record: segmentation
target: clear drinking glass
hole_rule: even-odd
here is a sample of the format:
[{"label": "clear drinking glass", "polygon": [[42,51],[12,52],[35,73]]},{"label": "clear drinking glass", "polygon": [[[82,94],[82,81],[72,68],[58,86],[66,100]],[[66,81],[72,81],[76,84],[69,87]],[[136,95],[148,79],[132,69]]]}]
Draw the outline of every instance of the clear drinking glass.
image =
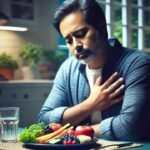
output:
[{"label": "clear drinking glass", "polygon": [[1,141],[4,142],[15,142],[17,141],[18,127],[19,120],[20,108],[18,107],[0,107],[0,133]]}]

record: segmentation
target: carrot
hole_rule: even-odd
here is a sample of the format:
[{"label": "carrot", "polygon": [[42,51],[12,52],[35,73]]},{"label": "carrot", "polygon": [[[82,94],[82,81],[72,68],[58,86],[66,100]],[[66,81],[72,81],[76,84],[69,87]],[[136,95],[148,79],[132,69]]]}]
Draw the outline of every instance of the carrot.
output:
[{"label": "carrot", "polygon": [[70,130],[73,129],[73,126],[70,127],[64,130],[59,134],[52,138],[46,141],[45,142],[45,143],[49,143],[50,140],[54,139],[59,138],[67,133],[69,129]]},{"label": "carrot", "polygon": [[39,137],[34,140],[38,143],[42,143],[40,144],[47,142],[45,141],[49,140],[54,137],[58,135],[63,131],[69,127],[70,125],[70,123],[69,123],[65,125],[58,130],[52,133],[45,135]]},{"label": "carrot", "polygon": [[43,143],[50,143],[48,142],[54,139],[58,138],[66,134],[67,132],[67,130],[62,131],[59,135],[58,135],[50,139],[49,139]]}]

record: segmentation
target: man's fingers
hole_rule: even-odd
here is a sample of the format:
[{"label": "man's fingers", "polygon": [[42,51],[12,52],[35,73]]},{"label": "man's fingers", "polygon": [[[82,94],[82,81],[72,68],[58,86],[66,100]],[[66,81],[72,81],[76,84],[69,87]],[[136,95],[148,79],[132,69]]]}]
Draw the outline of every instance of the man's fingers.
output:
[{"label": "man's fingers", "polygon": [[123,99],[122,95],[121,97],[113,99],[112,101],[111,99],[110,106],[118,103],[122,101]]},{"label": "man's fingers", "polygon": [[110,96],[110,99],[112,99],[120,95],[118,94],[121,94],[121,91],[122,93],[125,88],[125,85],[122,85],[114,91]]},{"label": "man's fingers", "polygon": [[95,85],[98,86],[101,84],[102,80],[102,76],[99,76],[96,80]]},{"label": "man's fingers", "polygon": [[123,82],[124,80],[122,77],[120,78],[108,87],[108,90],[110,93],[117,89]]},{"label": "man's fingers", "polygon": [[115,79],[117,77],[118,73],[116,72],[110,76],[108,80],[104,83],[102,89],[104,89],[108,88]]}]

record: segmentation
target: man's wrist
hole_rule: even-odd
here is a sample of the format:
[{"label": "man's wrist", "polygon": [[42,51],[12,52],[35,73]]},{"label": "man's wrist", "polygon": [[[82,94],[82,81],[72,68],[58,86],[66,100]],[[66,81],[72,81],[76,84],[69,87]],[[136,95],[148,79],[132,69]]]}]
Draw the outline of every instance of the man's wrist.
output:
[{"label": "man's wrist", "polygon": [[94,113],[96,110],[94,104],[93,104],[91,99],[89,98],[88,98],[83,102],[87,110],[90,114]]}]

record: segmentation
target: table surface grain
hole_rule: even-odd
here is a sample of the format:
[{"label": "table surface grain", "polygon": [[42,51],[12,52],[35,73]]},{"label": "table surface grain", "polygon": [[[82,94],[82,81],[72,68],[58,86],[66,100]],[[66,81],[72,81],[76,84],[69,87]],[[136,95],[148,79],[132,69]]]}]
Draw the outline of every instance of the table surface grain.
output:
[{"label": "table surface grain", "polygon": [[0,150],[28,150],[25,148],[23,148],[21,143],[5,143],[1,142],[0,145]]}]

